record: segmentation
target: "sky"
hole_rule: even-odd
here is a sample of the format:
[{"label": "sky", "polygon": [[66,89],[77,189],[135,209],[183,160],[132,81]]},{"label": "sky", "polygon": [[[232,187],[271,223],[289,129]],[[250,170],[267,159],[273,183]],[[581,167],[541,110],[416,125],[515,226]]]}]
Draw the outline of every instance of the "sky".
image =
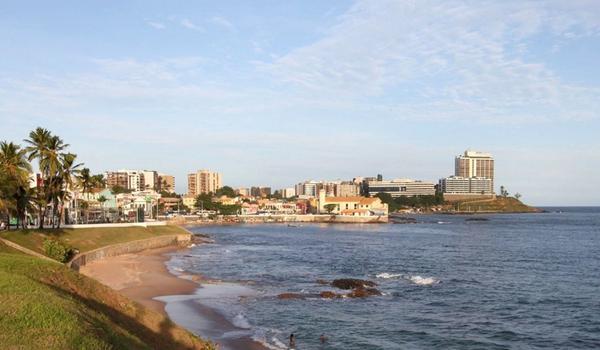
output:
[{"label": "sky", "polygon": [[361,1],[1,1],[0,6],[0,140],[20,142],[37,126],[48,128],[71,145],[71,149],[95,173],[119,169],[151,169],[175,175],[178,193],[186,190],[186,174],[202,168],[222,172],[225,185],[287,187],[304,180],[334,180],[381,174],[386,178],[412,178],[432,181],[453,174],[454,157],[468,149],[493,153],[496,161],[496,186],[504,185],[510,193],[521,192],[523,201],[535,205],[600,205],[600,65],[600,0],[492,1],[377,0]]}]

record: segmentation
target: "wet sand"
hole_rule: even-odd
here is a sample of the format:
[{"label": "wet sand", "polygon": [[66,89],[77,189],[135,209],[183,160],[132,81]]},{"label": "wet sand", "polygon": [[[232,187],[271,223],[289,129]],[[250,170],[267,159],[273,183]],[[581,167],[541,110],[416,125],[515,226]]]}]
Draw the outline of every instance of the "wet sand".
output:
[{"label": "wet sand", "polygon": [[114,289],[131,299],[155,311],[167,314],[165,307],[166,303],[154,298],[169,296],[189,296],[184,308],[179,307],[171,311],[178,313],[170,316],[173,320],[191,318],[206,326],[200,327],[191,327],[185,324],[179,324],[197,334],[212,339],[221,345],[220,349],[239,349],[260,350],[267,349],[248,336],[232,339],[218,339],[225,333],[240,330],[215,311],[196,302],[192,301],[194,293],[202,286],[193,281],[177,277],[169,272],[165,264],[169,258],[167,254],[176,251],[177,247],[166,247],[133,254],[128,254],[92,262],[80,269],[80,273],[93,278]]}]

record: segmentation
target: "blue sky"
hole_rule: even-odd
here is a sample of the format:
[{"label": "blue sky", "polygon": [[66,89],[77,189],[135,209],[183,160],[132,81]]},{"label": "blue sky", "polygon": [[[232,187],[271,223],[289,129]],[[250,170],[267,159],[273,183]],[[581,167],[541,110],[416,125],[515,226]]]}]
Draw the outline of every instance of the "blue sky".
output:
[{"label": "blue sky", "polygon": [[453,173],[453,157],[468,148],[495,154],[497,184],[523,194],[524,201],[537,205],[600,205],[600,187],[596,185],[600,161],[600,1],[373,1],[218,1],[179,1],[175,2],[127,1],[1,1],[0,8],[0,139],[19,141],[35,126],[43,126],[62,136],[94,172],[123,168],[154,169],[175,175],[178,191],[185,192],[185,173],[204,168],[222,171],[226,185],[286,187],[305,179],[345,179],[382,173],[386,178],[409,177],[433,181]]}]

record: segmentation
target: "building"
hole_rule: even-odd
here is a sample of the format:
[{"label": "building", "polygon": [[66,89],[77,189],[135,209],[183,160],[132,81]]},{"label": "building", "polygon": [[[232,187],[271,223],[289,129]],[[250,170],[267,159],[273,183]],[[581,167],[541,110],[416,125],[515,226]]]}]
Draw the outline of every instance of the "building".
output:
[{"label": "building", "polygon": [[111,172],[106,172],[105,175],[106,183],[107,187],[112,188],[117,186],[120,187],[127,189],[128,187],[128,174],[125,172],[119,172],[109,171]]},{"label": "building", "polygon": [[288,187],[290,188],[285,188],[281,190],[281,194],[282,198],[288,198],[295,197],[296,195],[296,191],[295,187]]},{"label": "building", "polygon": [[445,178],[439,180],[439,188],[443,193],[454,194],[473,194],[488,195],[493,193],[492,184],[492,180],[487,178],[479,177],[470,177],[470,178],[454,176],[452,176]]},{"label": "building", "polygon": [[222,188],[222,178],[220,173],[214,172],[207,170],[200,170],[195,173],[188,174],[188,195],[195,196],[206,193],[215,193],[218,189]]},{"label": "building", "polygon": [[164,174],[160,173],[162,174],[158,174],[158,178],[159,186],[160,191],[163,191],[171,193],[175,193],[175,177],[171,175]]},{"label": "building", "polygon": [[435,195],[435,185],[430,182],[408,179],[395,179],[397,180],[385,181],[368,181],[365,183],[367,192],[370,196],[374,196],[379,193],[387,193],[394,197],[406,196],[410,197],[412,196]]},{"label": "building", "polygon": [[105,173],[106,185],[110,188],[117,186],[133,191],[140,191],[145,189],[144,182],[144,175],[142,171],[132,170],[119,170],[115,172],[111,171]]},{"label": "building", "polygon": [[327,197],[325,190],[319,191],[318,210],[320,214],[331,214],[353,216],[388,216],[388,205],[384,203],[377,197],[364,197],[360,196],[346,197]]},{"label": "building", "polygon": [[186,195],[182,196],[182,201],[183,205],[191,209],[195,209],[196,197],[188,194],[189,195]]},{"label": "building", "polygon": [[494,188],[494,160],[491,154],[482,152],[466,150],[463,155],[460,155],[455,158],[455,177],[469,178],[476,177],[491,179],[492,189]]},{"label": "building", "polygon": [[310,180],[312,181],[306,181],[302,183],[300,183],[295,186],[296,194],[296,195],[301,196],[305,198],[316,198],[318,193],[318,189],[322,188],[322,183],[315,181]]},{"label": "building", "polygon": [[359,185],[353,182],[347,181],[338,184],[337,191],[336,195],[340,197],[348,197],[359,196],[360,194],[360,189]]},{"label": "building", "polygon": [[248,197],[246,196],[250,196],[250,189],[248,188],[237,188],[235,191],[235,193],[241,196]]},{"label": "building", "polygon": [[143,172],[134,170],[120,170],[120,172],[127,172],[128,180],[128,184],[127,188],[133,191],[141,191],[145,190],[144,181],[144,177]]},{"label": "building", "polygon": [[271,188],[269,187],[251,187],[250,191],[250,195],[254,197],[260,198],[261,197],[267,197],[271,195]]},{"label": "building", "polygon": [[160,191],[160,185],[158,173],[155,171],[151,171],[145,170],[141,172],[141,173],[143,177],[144,188],[145,190],[149,190]]}]

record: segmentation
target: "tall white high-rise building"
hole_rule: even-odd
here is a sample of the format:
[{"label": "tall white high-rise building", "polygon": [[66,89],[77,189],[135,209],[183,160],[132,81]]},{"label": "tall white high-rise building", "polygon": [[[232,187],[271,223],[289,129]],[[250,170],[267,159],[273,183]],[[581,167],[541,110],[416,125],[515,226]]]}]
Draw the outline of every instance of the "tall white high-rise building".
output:
[{"label": "tall white high-rise building", "polygon": [[477,177],[484,178],[492,180],[492,190],[494,183],[494,159],[490,153],[466,150],[463,155],[460,155],[455,158],[455,176],[458,177],[468,178]]}]

